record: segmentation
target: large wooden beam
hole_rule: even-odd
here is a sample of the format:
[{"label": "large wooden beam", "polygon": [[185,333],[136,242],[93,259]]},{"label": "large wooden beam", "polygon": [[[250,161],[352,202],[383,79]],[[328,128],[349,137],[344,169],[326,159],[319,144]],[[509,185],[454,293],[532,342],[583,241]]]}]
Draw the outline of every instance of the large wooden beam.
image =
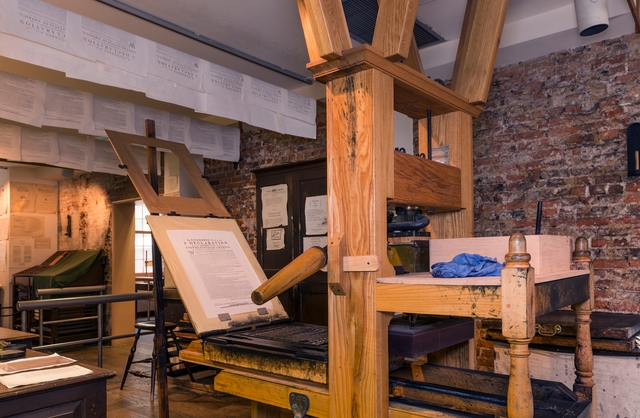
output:
[{"label": "large wooden beam", "polygon": [[481,104],[486,102],[496,57],[507,11],[509,0],[468,0],[451,85],[452,89],[468,99],[470,103]]},{"label": "large wooden beam", "polygon": [[635,33],[640,33],[640,1],[636,0],[627,0],[631,12],[635,22]]},{"label": "large wooden beam", "polygon": [[415,37],[412,39],[408,57],[403,61],[404,65],[405,65],[423,75],[424,75],[424,70],[420,55],[419,56],[419,51]]},{"label": "large wooden beam", "polygon": [[310,62],[314,62],[322,59],[334,59],[341,56],[343,50],[351,49],[352,45],[343,9],[341,0],[297,0],[305,39],[310,58]]},{"label": "large wooden beam", "polygon": [[372,43],[373,47],[379,49],[386,58],[395,61],[406,59],[409,55],[418,6],[418,0],[379,0],[379,8]]},{"label": "large wooden beam", "polygon": [[[393,78],[375,69],[368,69],[327,83],[327,99],[328,223],[328,241],[332,242],[339,236],[344,240],[346,256],[378,256],[381,267],[376,271],[357,271],[343,272],[350,285],[341,296],[329,291],[329,359],[330,417],[388,417],[388,396],[379,396],[388,392],[387,340],[385,336],[390,315],[376,311],[375,284],[377,277],[395,274],[386,256],[386,204],[393,191]],[[330,263],[328,267],[331,276],[336,263]]]}]

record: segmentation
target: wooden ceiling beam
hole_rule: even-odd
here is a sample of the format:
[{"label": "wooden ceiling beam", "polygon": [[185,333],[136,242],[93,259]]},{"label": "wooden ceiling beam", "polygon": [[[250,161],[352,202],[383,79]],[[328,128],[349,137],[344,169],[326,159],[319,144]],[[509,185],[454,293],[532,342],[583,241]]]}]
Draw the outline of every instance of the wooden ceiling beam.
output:
[{"label": "wooden ceiling beam", "polygon": [[419,51],[415,37],[412,37],[411,45],[407,59],[402,62],[409,67],[423,75],[424,75],[424,70],[420,55],[419,56]]},{"label": "wooden ceiling beam", "polygon": [[630,8],[633,17],[635,22],[635,33],[640,33],[640,1],[638,0],[627,0],[627,2]]},{"label": "wooden ceiling beam", "polygon": [[452,89],[468,99],[471,104],[482,104],[486,102],[508,6],[510,0],[468,0],[451,85]]},{"label": "wooden ceiling beam", "polygon": [[416,19],[419,1],[417,0],[379,0],[379,6],[372,44],[373,47],[381,51],[384,57],[393,61],[398,61],[406,59],[409,55],[410,50],[413,37],[413,31]]},{"label": "wooden ceiling beam", "polygon": [[352,45],[343,9],[341,0],[297,0],[298,7],[308,51],[310,56],[310,62],[314,62],[322,59],[329,60],[339,58],[342,54],[342,50],[350,49]]}]

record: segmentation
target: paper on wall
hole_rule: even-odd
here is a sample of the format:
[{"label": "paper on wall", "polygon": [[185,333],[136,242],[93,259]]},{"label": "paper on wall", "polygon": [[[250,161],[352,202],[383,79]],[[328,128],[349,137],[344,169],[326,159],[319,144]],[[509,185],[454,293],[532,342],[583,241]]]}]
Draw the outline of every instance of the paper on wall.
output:
[{"label": "paper on wall", "polygon": [[166,138],[168,134],[169,130],[170,113],[169,112],[151,108],[145,106],[134,104],[134,134],[142,136],[147,136],[145,120],[149,119],[154,121],[155,127],[155,134],[157,138]]},{"label": "paper on wall", "polygon": [[126,171],[118,166],[121,164],[110,142],[102,140],[94,140],[94,149],[92,171],[122,175],[126,175]]},{"label": "paper on wall", "polygon": [[17,237],[37,237],[44,236],[44,216],[15,215],[11,214],[10,217],[9,234],[10,238]]},{"label": "paper on wall", "polygon": [[34,238],[9,238],[9,251],[8,255],[9,259],[9,268],[25,267],[29,267],[33,265],[34,261],[33,256],[34,242]]},{"label": "paper on wall", "polygon": [[128,133],[134,133],[133,121],[134,109],[134,104],[125,101],[97,95],[93,95],[93,122],[96,131],[101,131],[103,136],[105,129]]},{"label": "paper on wall", "polygon": [[0,71],[0,118],[6,119],[23,123],[34,126],[41,127],[44,114],[44,108],[41,104],[44,102],[46,83],[42,81]]},{"label": "paper on wall", "polygon": [[328,245],[327,244],[328,241],[327,236],[312,236],[308,237],[307,236],[303,237],[303,252],[306,251],[312,247],[318,247],[323,248]]},{"label": "paper on wall", "polygon": [[8,240],[9,238],[9,215],[0,217],[0,240]]},{"label": "paper on wall", "polygon": [[169,140],[173,142],[182,143],[186,143],[191,119],[187,116],[179,115],[170,113],[169,118],[169,122],[168,137],[161,139]]},{"label": "paper on wall", "polygon": [[7,242],[6,240],[2,240],[1,242],[0,240],[0,271],[4,272],[5,271],[7,270],[7,261],[6,254]]},{"label": "paper on wall", "polygon": [[13,1],[4,1],[2,13],[0,13],[0,31],[33,41],[62,51],[66,51],[67,29],[68,26],[67,21],[68,12],[64,9],[38,0],[17,0]]},{"label": "paper on wall", "polygon": [[285,91],[287,100],[286,101],[287,105],[285,110],[284,115],[292,118],[300,120],[309,124],[315,124],[316,112],[316,101],[306,96],[290,91]]},{"label": "paper on wall", "polygon": [[13,213],[25,212],[26,213],[31,213],[35,212],[35,185],[31,183],[11,182],[10,185],[10,211]]},{"label": "paper on wall", "polygon": [[[8,186],[6,183],[0,187],[0,216],[6,214],[7,212]],[[0,241],[1,239],[5,239],[7,238],[2,238],[2,235],[0,235]]]},{"label": "paper on wall", "polygon": [[189,54],[164,45],[149,41],[148,46],[148,61],[149,63],[148,72],[173,83],[175,83],[196,91],[202,90],[203,69],[205,61]]},{"label": "paper on wall", "polygon": [[285,248],[285,228],[273,228],[265,230],[266,248],[267,251],[280,250]]},{"label": "paper on wall", "polygon": [[235,102],[242,102],[243,98],[243,90],[246,77],[242,73],[208,62],[208,71],[204,78],[204,90],[211,95],[218,97],[230,99]]},{"label": "paper on wall", "polygon": [[49,83],[47,83],[45,93],[43,125],[80,130],[82,127],[87,125],[92,117],[92,96],[90,93]]},{"label": "paper on wall", "polygon": [[20,140],[21,156],[21,161],[25,161],[49,164],[57,163],[59,159],[57,135],[55,132],[32,128],[22,127]]},{"label": "paper on wall", "polygon": [[34,240],[34,248],[37,249],[51,249],[52,238],[50,237],[35,237]]},{"label": "paper on wall", "polygon": [[35,184],[35,213],[54,214],[57,212],[58,204],[58,187],[55,185],[51,185],[43,184],[37,183],[39,184]]},{"label": "paper on wall", "polygon": [[94,152],[94,138],[84,138],[72,135],[58,134],[58,141],[59,161],[55,165],[67,168],[76,169],[86,171],[91,171]]},{"label": "paper on wall", "polygon": [[243,97],[244,102],[252,106],[256,106],[265,109],[278,113],[285,113],[286,101],[285,89],[252,77],[247,76],[244,78]]},{"label": "paper on wall", "polygon": [[9,160],[20,161],[20,132],[21,130],[19,126],[15,125],[0,123],[0,158],[4,158]]},{"label": "paper on wall", "polygon": [[288,191],[287,184],[279,184],[281,185],[266,186],[261,188],[262,216],[262,228],[271,228],[279,226],[288,226],[288,220],[287,206],[288,196]]},{"label": "paper on wall", "polygon": [[277,114],[277,122],[278,128],[281,133],[290,135],[301,136],[307,138],[315,139],[317,134],[317,130],[315,124],[309,124],[301,120],[285,116],[285,115]]},{"label": "paper on wall", "polygon": [[328,219],[327,214],[327,195],[322,195],[318,196],[310,196],[305,198],[305,229],[306,235],[320,235],[327,234]]}]

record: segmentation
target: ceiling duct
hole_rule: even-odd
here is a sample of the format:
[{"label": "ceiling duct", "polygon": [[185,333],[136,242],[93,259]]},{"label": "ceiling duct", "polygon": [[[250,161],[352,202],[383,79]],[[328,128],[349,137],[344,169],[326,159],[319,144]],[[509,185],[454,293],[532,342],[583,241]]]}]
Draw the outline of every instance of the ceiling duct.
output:
[{"label": "ceiling duct", "polygon": [[607,29],[609,25],[609,19],[607,5],[607,0],[574,0],[578,28],[580,36],[590,36],[598,34]]},{"label": "ceiling duct", "polygon": [[[372,42],[378,11],[378,4],[377,0],[343,0],[342,4],[350,34],[352,38],[361,43],[371,44]],[[444,41],[444,38],[427,25],[417,19],[414,28],[414,36],[419,49],[439,43]]]}]

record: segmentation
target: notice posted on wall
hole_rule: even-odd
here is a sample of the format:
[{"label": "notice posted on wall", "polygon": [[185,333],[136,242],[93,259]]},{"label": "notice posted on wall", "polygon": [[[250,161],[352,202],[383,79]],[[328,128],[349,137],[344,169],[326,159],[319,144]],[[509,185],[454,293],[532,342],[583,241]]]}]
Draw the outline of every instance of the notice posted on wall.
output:
[{"label": "notice posted on wall", "polygon": [[262,216],[262,228],[270,228],[288,225],[288,215],[287,211],[288,191],[287,184],[278,184],[280,185],[266,186],[261,188]]},{"label": "notice posted on wall", "polygon": [[327,202],[327,195],[321,195],[319,196],[312,196],[306,197],[305,204],[305,226],[307,235],[320,235],[327,234],[328,229]]},{"label": "notice posted on wall", "polygon": [[[220,314],[227,314],[232,315],[255,311],[256,307],[251,300],[251,292],[262,284],[234,234],[230,231],[210,230],[168,230],[167,234],[176,252],[188,279],[199,300],[200,304],[207,318],[216,318]],[[271,310],[273,306],[270,301],[263,306]]]},{"label": "notice posted on wall", "polygon": [[313,247],[318,247],[323,248],[327,246],[328,240],[327,236],[304,236],[303,239],[303,252]]},{"label": "notice posted on wall", "polygon": [[271,229],[265,230],[266,248],[267,252],[268,251],[285,249],[285,228],[273,228]]},{"label": "notice posted on wall", "polygon": [[34,242],[34,238],[11,238],[9,241],[9,264],[10,268],[23,267],[28,267],[32,266],[34,262],[33,258]]}]

